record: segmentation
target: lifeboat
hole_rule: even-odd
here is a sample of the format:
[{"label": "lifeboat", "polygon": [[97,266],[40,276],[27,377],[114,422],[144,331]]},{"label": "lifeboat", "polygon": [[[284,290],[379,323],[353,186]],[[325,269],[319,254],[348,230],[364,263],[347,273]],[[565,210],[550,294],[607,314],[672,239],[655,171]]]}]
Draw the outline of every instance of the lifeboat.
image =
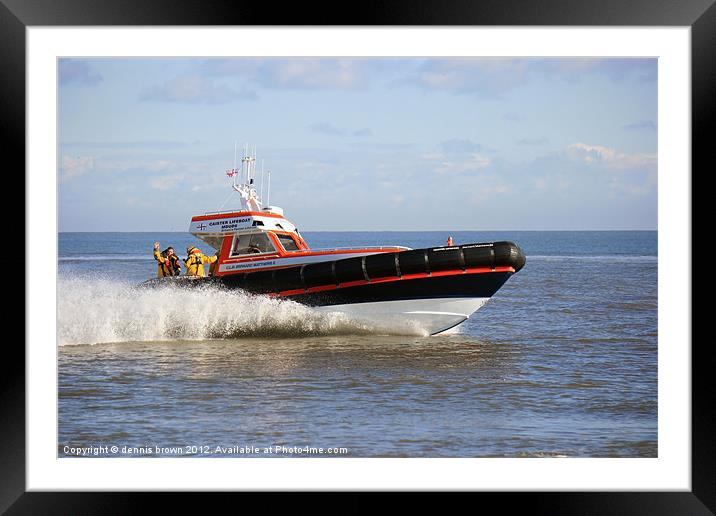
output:
[{"label": "lifeboat", "polygon": [[[360,320],[390,327],[408,324],[430,334],[441,333],[465,321],[494,295],[508,279],[525,265],[525,255],[515,243],[506,241],[475,243],[419,249],[397,246],[311,249],[295,225],[286,218],[281,208],[268,205],[264,207],[255,186],[255,153],[245,152],[241,168],[226,171],[233,180],[232,188],[240,195],[241,209],[192,216],[188,232],[216,250],[218,258],[211,276],[204,278],[184,276],[151,279],[143,285],[156,286],[171,282],[189,286],[212,284],[223,288],[240,289],[249,293],[291,300],[324,311],[346,313]],[[267,193],[270,199],[270,174]]]}]

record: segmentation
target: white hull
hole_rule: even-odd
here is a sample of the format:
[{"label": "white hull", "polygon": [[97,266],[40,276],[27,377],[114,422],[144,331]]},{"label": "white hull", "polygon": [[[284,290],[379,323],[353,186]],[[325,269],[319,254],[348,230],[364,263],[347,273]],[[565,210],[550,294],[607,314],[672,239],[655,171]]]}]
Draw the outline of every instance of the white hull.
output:
[{"label": "white hull", "polygon": [[483,306],[490,298],[443,298],[388,301],[322,306],[314,309],[325,312],[338,312],[345,313],[358,320],[375,327],[400,332],[425,332],[431,335],[445,331],[463,322],[473,313]]}]

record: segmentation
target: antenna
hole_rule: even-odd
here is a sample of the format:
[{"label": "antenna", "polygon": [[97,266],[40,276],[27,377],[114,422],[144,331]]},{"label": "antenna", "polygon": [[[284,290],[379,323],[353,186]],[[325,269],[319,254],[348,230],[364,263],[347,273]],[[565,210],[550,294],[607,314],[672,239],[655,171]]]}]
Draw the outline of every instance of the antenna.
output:
[{"label": "antenna", "polygon": [[[234,178],[233,190],[240,195],[242,208],[251,211],[260,211],[263,201],[258,196],[256,180],[257,150],[257,146],[246,143],[243,148],[243,154],[241,160],[241,177],[237,180],[236,176],[240,173],[236,169],[231,173]],[[263,195],[263,185],[264,163],[262,159],[261,176],[261,195]],[[270,197],[270,172],[269,171],[268,186],[268,194]],[[237,158],[237,144],[235,141],[235,161]]]},{"label": "antenna", "polygon": [[[248,160],[247,162],[248,156],[248,143],[245,143],[244,152],[244,157],[242,160],[242,176],[241,180],[245,183],[249,182],[248,181]],[[246,164],[246,178],[247,178],[244,182],[244,164]]]},{"label": "antenna", "polygon": [[263,202],[263,192],[264,172],[264,160],[262,159],[261,179],[260,194],[260,198]]},{"label": "antenna", "polygon": [[266,207],[270,206],[270,191],[271,177],[271,173],[269,170],[267,173],[268,184],[267,191],[267,202]]},{"label": "antenna", "polygon": [[249,184],[253,184],[255,176],[256,168],[256,145],[254,145],[252,161],[252,172],[251,177],[249,180]]},{"label": "antenna", "polygon": [[256,167],[257,148],[256,144],[254,147],[254,151],[253,170],[253,176],[252,178],[255,183]]}]

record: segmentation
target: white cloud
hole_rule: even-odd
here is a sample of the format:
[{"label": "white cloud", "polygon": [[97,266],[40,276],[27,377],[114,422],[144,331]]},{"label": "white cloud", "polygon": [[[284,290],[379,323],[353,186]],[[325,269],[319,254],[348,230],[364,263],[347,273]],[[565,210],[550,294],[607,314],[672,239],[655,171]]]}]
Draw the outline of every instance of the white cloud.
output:
[{"label": "white cloud", "polygon": [[172,161],[168,160],[157,160],[155,161],[149,162],[146,166],[147,169],[153,172],[157,172],[167,170],[175,167],[175,165]]},{"label": "white cloud", "polygon": [[476,153],[470,153],[459,157],[451,156],[450,157],[440,153],[423,154],[422,158],[430,162],[433,171],[439,174],[458,174],[476,172],[480,171],[488,167],[491,163],[491,159]]},{"label": "white cloud", "polygon": [[62,58],[58,60],[58,72],[60,85],[63,86],[70,84],[75,84],[83,86],[93,86],[103,81],[102,75],[98,73],[85,61],[73,59]]},{"label": "white cloud", "polygon": [[62,178],[67,179],[82,175],[94,169],[94,156],[74,156],[64,155],[62,162]]},{"label": "white cloud", "polygon": [[457,58],[459,59],[426,60],[415,74],[407,78],[403,83],[411,83],[426,89],[442,90],[457,93],[465,93],[482,95],[488,97],[499,97],[506,91],[526,83],[529,70],[527,61],[518,59],[475,58]]},{"label": "white cloud", "polygon": [[220,104],[238,100],[256,100],[256,93],[246,90],[237,91],[221,84],[217,85],[198,75],[188,75],[180,76],[170,80],[162,85],[149,88],[140,93],[140,100],[149,101],[191,103]]},{"label": "white cloud", "polygon": [[[478,58],[426,59],[411,71],[406,71],[401,79],[397,80],[397,84],[417,86],[427,90],[438,90],[455,93],[476,95],[486,98],[503,98],[507,92],[526,85],[535,79],[563,80],[573,82],[587,75],[602,75],[613,81],[635,80],[640,81],[654,81],[656,77],[656,59],[617,59],[583,58],[504,58],[484,57]],[[519,117],[511,113],[505,117],[509,120],[514,120]]]},{"label": "white cloud", "polygon": [[480,189],[480,193],[486,196],[489,195],[493,195],[507,193],[511,190],[507,185],[503,184],[496,184],[494,185],[489,185],[484,187]]},{"label": "white cloud", "polygon": [[358,62],[343,60],[325,62],[317,60],[295,60],[282,63],[274,68],[274,76],[280,85],[285,86],[289,85],[294,87],[350,89],[363,86],[365,80]]},{"label": "white cloud", "polygon": [[655,123],[651,120],[642,120],[624,125],[621,128],[634,131],[639,131],[643,130],[650,131],[656,131],[657,127]]},{"label": "white cloud", "polygon": [[183,179],[181,175],[166,175],[153,179],[150,183],[151,188],[164,191],[164,190],[168,190],[176,187],[179,182]]},{"label": "white cloud", "polygon": [[370,60],[359,59],[303,58],[286,59],[225,59],[205,61],[204,69],[210,74],[222,76],[234,75],[244,77],[267,88],[288,89],[329,89],[348,90],[364,88],[368,84]]},{"label": "white cloud", "polygon": [[450,187],[456,202],[463,202],[469,204],[475,204],[483,205],[484,203],[493,201],[501,196],[508,195],[513,193],[513,185],[507,180],[499,175],[487,173],[479,177],[473,176],[462,176],[467,179],[463,181],[459,189],[454,185]]},{"label": "white cloud", "polygon": [[620,170],[656,166],[657,162],[657,155],[644,153],[627,154],[618,152],[614,149],[597,145],[590,145],[582,143],[575,143],[568,146],[567,151],[567,156],[574,160],[581,161],[588,164],[601,164],[611,169]]},{"label": "white cloud", "polygon": [[440,145],[441,150],[446,154],[467,154],[483,151],[483,146],[480,144],[467,139],[454,138],[454,139],[443,141]]}]

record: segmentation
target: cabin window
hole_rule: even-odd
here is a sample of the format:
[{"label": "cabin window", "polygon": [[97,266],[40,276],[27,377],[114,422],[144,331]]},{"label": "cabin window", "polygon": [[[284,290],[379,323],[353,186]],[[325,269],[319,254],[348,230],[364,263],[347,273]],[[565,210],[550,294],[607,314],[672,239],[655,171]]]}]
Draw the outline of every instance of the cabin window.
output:
[{"label": "cabin window", "polygon": [[266,233],[254,233],[235,236],[231,252],[231,256],[275,252],[275,247]]},{"label": "cabin window", "polygon": [[285,251],[289,252],[294,251],[300,251],[299,247],[290,235],[277,234],[276,235]]}]

